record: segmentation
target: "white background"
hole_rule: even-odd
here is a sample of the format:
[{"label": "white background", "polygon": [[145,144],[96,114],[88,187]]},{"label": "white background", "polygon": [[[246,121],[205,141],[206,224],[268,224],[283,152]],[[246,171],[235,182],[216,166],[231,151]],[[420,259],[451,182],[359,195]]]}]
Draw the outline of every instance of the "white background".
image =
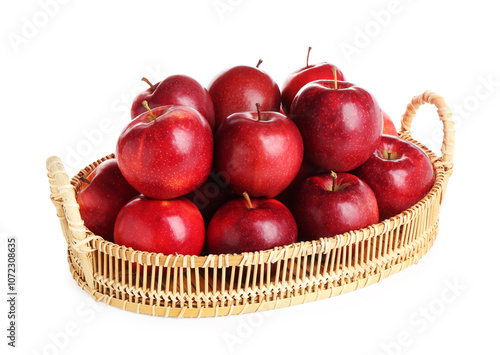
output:
[{"label": "white background", "polygon": [[[2,114],[0,148],[2,166],[0,228],[1,235],[0,290],[6,295],[6,235],[16,235],[19,241],[18,307],[18,349],[6,347],[7,303],[0,301],[0,352],[25,354],[154,353],[253,354],[262,353],[383,354],[498,353],[498,236],[498,145],[500,82],[499,15],[490,0],[472,1],[272,1],[257,0],[154,1],[70,1],[28,0],[2,3],[0,10],[2,63],[0,67]],[[234,65],[255,65],[260,57],[264,60],[262,66],[280,85],[287,74],[305,65],[306,49],[312,45],[311,62],[328,61],[338,65],[348,80],[370,90],[396,123],[412,97],[429,88],[444,97],[454,112],[457,122],[455,168],[442,209],[439,235],[433,249],[415,266],[367,288],[330,299],[284,309],[250,315],[203,319],[169,319],[136,314],[96,303],[71,278],[66,260],[66,246],[49,194],[44,161],[51,155],[61,156],[71,175],[92,161],[112,152],[122,127],[129,121],[128,108],[134,95],[148,86],[139,81],[143,75],[156,82],[171,74],[188,74],[206,86],[217,72]],[[414,125],[415,136],[439,153],[441,128],[434,108],[426,107],[420,110]],[[94,132],[94,143],[85,135]]]}]

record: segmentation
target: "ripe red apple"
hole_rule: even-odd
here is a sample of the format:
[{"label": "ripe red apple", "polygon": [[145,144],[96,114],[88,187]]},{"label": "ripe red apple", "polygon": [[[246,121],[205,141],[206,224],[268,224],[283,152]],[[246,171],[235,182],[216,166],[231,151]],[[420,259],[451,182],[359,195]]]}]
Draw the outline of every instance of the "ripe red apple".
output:
[{"label": "ripe red apple", "polygon": [[169,200],[153,200],[140,195],[128,203],[121,209],[116,220],[114,236],[115,243],[141,251],[167,254],[199,255],[203,247],[205,238],[205,226],[200,212],[192,202],[184,198]]},{"label": "ripe red apple", "polygon": [[380,144],[370,158],[361,166],[353,172],[371,187],[377,198],[381,220],[389,218],[411,207],[423,198],[433,186],[434,180],[434,173],[432,164],[426,153],[416,145],[412,143],[393,136],[383,135]]},{"label": "ripe red apple", "polygon": [[216,212],[209,224],[207,232],[207,241],[208,251],[213,254],[223,254],[249,252],[268,249],[297,242],[297,225],[290,211],[281,203],[274,199],[257,198],[250,200],[249,194],[244,193],[244,198],[237,198],[226,203]]},{"label": "ripe red apple", "polygon": [[148,89],[140,93],[134,100],[131,109],[131,115],[132,119],[147,111],[141,102],[147,101],[150,108],[160,107],[158,106],[176,105],[187,106],[196,109],[206,119],[213,131],[215,124],[215,114],[212,100],[207,90],[193,78],[185,75],[172,75],[160,82],[153,85],[145,78],[141,79],[150,85]]},{"label": "ripe red apple", "polygon": [[283,112],[288,115],[294,98],[301,88],[310,82],[318,80],[334,80],[334,68],[336,68],[337,74],[337,80],[341,81],[345,80],[343,73],[332,64],[324,62],[312,65],[309,64],[309,55],[311,48],[309,46],[306,63],[306,66],[292,73],[286,77],[282,87],[282,95],[281,97]]},{"label": "ripe red apple", "polygon": [[81,179],[85,185],[78,193],[76,198],[80,209],[80,213],[85,224],[93,233],[102,237],[106,240],[113,242],[114,226],[116,218],[121,208],[131,199],[139,194],[125,179],[121,173],[116,159],[109,159],[98,165],[96,169],[91,172],[86,179]]},{"label": "ripe red apple", "polygon": [[295,202],[298,189],[299,185],[306,179],[309,177],[329,172],[324,169],[318,167],[314,165],[304,158],[301,165],[299,171],[291,183],[287,186],[285,190],[275,197],[279,201],[283,203],[286,207],[292,210]]},{"label": "ripe red apple", "polygon": [[215,124],[216,130],[228,116],[234,113],[239,112],[253,111],[255,108],[255,103],[260,103],[262,111],[280,111],[280,91],[278,86],[274,80],[267,74],[258,68],[261,62],[260,60],[256,67],[244,66],[237,66],[223,72],[216,76],[209,87],[209,93],[212,98],[215,110]]},{"label": "ripe red apple", "polygon": [[215,138],[216,151],[215,156],[217,168],[224,174],[223,178],[236,193],[241,195],[246,190],[252,197],[274,197],[284,190],[292,181],[300,169],[303,155],[303,145],[301,135],[295,124],[288,118],[278,112],[266,111],[261,112],[258,107],[256,112],[235,113],[229,116],[218,129]]},{"label": "ripe red apple", "polygon": [[392,120],[389,116],[385,111],[382,111],[383,126],[383,130],[382,134],[390,135],[398,137],[398,133],[396,128]]},{"label": "ripe red apple", "polygon": [[374,193],[366,183],[352,174],[346,173],[316,175],[308,178],[300,185],[293,213],[297,222],[300,238],[306,240],[313,240],[325,237],[330,237],[353,230],[366,227],[379,221],[377,202]]},{"label": "ripe red apple", "polygon": [[367,91],[353,84],[347,82],[331,80],[320,80],[308,84],[301,89],[294,99],[291,110],[294,120],[302,135],[304,143],[304,155],[314,164],[322,168],[339,172],[349,171],[359,166],[367,160],[379,144],[382,130],[381,110],[375,98]]},{"label": "ripe red apple", "polygon": [[222,179],[222,173],[216,170],[212,170],[207,180],[203,185],[184,196],[194,203],[201,213],[204,219],[206,225],[207,225],[217,210],[225,203],[238,196],[231,189],[226,181]]},{"label": "ripe red apple", "polygon": [[198,111],[186,106],[174,106],[155,107],[152,111],[143,113],[129,123],[118,139],[116,150],[116,155],[120,169],[126,180],[138,191],[148,197],[158,199],[172,199],[184,195],[203,184],[206,180],[211,170],[213,157],[213,136],[209,124]]}]

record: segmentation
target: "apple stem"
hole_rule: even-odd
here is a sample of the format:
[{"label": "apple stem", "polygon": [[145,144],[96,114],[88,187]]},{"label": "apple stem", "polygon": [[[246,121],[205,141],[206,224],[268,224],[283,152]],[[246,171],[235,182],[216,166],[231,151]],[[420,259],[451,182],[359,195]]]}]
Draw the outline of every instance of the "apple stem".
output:
[{"label": "apple stem", "polygon": [[258,121],[261,121],[260,105],[260,104],[261,103],[257,103],[255,104],[256,106],[258,117]]},{"label": "apple stem", "polygon": [[148,104],[146,100],[145,99],[142,103],[145,108],[147,109],[150,114],[150,116],[153,118],[148,122],[152,122],[151,121],[156,119],[157,118],[153,113]]},{"label": "apple stem", "polygon": [[153,84],[145,77],[144,76],[141,80],[147,83],[150,87],[151,88],[153,88]]},{"label": "apple stem", "polygon": [[82,177],[79,178],[79,180],[87,184],[88,184],[92,183],[86,178],[82,176]]},{"label": "apple stem", "polygon": [[252,205],[250,197],[247,192],[243,192],[243,196],[247,202],[250,209],[253,209],[253,205]]},{"label": "apple stem", "polygon": [[264,61],[261,59],[259,59],[258,64],[257,62],[256,68],[259,68],[260,64]]},{"label": "apple stem", "polygon": [[388,150],[387,153],[387,159],[391,160],[392,151],[390,150]]},{"label": "apple stem", "polygon": [[333,180],[332,189],[332,191],[336,191],[336,186],[337,174],[333,171],[331,171],[331,175]]},{"label": "apple stem", "polygon": [[337,83],[337,70],[335,66],[333,66],[334,80],[334,88],[336,89],[338,88]]},{"label": "apple stem", "polygon": [[310,67],[309,66],[309,58],[310,52],[312,48],[313,47],[309,46],[308,49],[306,61],[306,68]]}]

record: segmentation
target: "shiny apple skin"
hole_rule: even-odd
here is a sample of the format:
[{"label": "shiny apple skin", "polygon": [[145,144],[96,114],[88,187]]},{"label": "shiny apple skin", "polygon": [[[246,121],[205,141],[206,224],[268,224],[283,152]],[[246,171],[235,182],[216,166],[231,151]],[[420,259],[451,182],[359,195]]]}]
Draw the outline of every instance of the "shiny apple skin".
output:
[{"label": "shiny apple skin", "polygon": [[[389,218],[409,208],[425,197],[434,184],[434,172],[432,164],[425,152],[413,143],[388,135],[383,135],[381,142],[376,150],[364,164],[352,172],[371,187],[377,198],[381,220]],[[387,159],[383,153],[389,150],[396,155],[397,159]]]},{"label": "shiny apple skin", "polygon": [[109,241],[113,242],[114,226],[116,218],[120,210],[126,203],[139,194],[125,179],[121,173],[116,159],[108,159],[102,163],[88,175],[86,179],[90,181],[90,185],[82,182],[83,187],[78,193],[76,198],[80,209],[80,213],[86,227],[95,234],[100,236]]},{"label": "shiny apple skin", "polygon": [[306,158],[319,167],[337,172],[345,172],[356,168],[368,159],[379,144],[382,131],[382,121],[380,117],[380,108],[374,97],[366,90],[347,82],[338,81],[336,90],[332,80],[319,80],[308,84],[301,89],[293,101],[291,112],[303,138],[304,144],[304,154]]},{"label": "shiny apple skin", "polygon": [[259,103],[262,111],[279,111],[281,97],[279,88],[276,82],[265,72],[255,67],[245,66],[236,66],[221,73],[215,77],[210,85],[208,90],[213,101],[215,112],[215,125],[217,130],[225,119],[233,113],[251,111],[255,111],[255,104]]},{"label": "shiny apple skin", "polygon": [[275,199],[255,198],[251,199],[253,208],[249,208],[247,201],[243,198],[237,198],[226,203],[216,212],[209,224],[207,232],[207,241],[208,251],[213,254],[226,254],[248,252],[271,249],[275,247],[290,244],[297,241],[297,225],[290,211],[281,203]]},{"label": "shiny apple skin", "polygon": [[263,111],[259,121],[257,112],[236,113],[228,117],[218,130],[215,137],[215,159],[218,170],[223,173],[223,177],[233,191],[240,195],[245,191],[251,196],[272,198],[284,190],[292,181],[300,169],[303,156],[303,145],[300,133],[296,126],[290,119],[278,112]]},{"label": "shiny apple skin", "polygon": [[162,106],[173,105],[187,106],[196,109],[206,119],[213,131],[215,126],[215,114],[212,100],[206,88],[201,85],[194,79],[185,75],[172,75],[142,92],[134,99],[131,108],[131,115],[132,119],[147,111],[141,102],[147,101],[150,108]]},{"label": "shiny apple skin", "polygon": [[336,186],[343,187],[338,191],[331,191],[333,184],[333,179],[330,173],[311,177],[307,179],[300,185],[293,213],[297,223],[301,240],[312,240],[327,237],[366,227],[379,221],[378,207],[374,193],[366,183],[352,174],[346,173],[337,173]]},{"label": "shiny apple skin", "polygon": [[398,133],[396,128],[392,120],[389,116],[385,111],[382,111],[383,123],[383,130],[382,134],[396,136],[394,137],[398,137]]},{"label": "shiny apple skin", "polygon": [[205,225],[200,212],[192,202],[184,198],[169,200],[157,200],[149,199],[143,196],[139,196],[128,203],[122,208],[116,220],[114,237],[115,243],[141,251],[167,254],[200,255],[205,241]]},{"label": "shiny apple skin", "polygon": [[[287,76],[282,85],[282,94],[281,99],[283,112],[287,115],[290,113],[290,109],[294,98],[301,88],[310,82],[318,80],[334,80],[334,65],[324,62],[313,65],[309,65],[294,72]],[[344,75],[337,67],[337,81],[345,81]]]},{"label": "shiny apple skin", "polygon": [[208,123],[197,110],[184,106],[165,106],[152,109],[153,114],[158,117],[149,123],[150,115],[147,111],[131,121],[119,137],[116,149],[116,155],[121,172],[129,183],[138,191],[148,197],[156,199],[171,199],[185,195],[205,182],[211,170],[213,158],[213,135]]}]

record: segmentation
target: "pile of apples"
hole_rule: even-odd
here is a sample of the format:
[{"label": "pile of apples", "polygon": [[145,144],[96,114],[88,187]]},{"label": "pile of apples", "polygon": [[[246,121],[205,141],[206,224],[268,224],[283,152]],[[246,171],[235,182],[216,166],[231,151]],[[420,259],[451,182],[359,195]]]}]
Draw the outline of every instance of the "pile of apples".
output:
[{"label": "pile of apples", "polygon": [[419,147],[398,137],[394,125],[367,90],[346,81],[342,72],[334,65],[327,63],[311,65],[307,65],[289,75],[280,89],[274,80],[257,66],[236,66],[217,75],[207,89],[189,76],[173,75],[154,85],[142,78],[150,87],[136,97],[131,108],[132,120],[121,133],[116,146],[116,158],[101,163],[82,183],[77,199],[85,225],[94,233],[110,241],[138,250],[168,254],[194,255],[250,252],[293,243],[299,240],[314,240],[365,227],[391,217],[414,205],[428,193],[434,182],[434,172],[429,158]]}]

